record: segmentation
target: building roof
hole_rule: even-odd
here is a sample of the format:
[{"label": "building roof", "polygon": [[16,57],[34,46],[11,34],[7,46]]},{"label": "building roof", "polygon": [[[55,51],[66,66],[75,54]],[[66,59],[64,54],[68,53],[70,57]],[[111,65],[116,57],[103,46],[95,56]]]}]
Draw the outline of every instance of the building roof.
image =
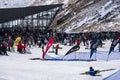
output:
[{"label": "building roof", "polygon": [[0,8],[0,23],[4,23],[10,21],[12,21],[17,19],[24,18],[26,16],[32,15],[40,12],[47,11],[47,10],[62,6],[64,4],[52,4],[54,5],[50,5],[38,6],[34,6],[26,7],[12,8]]}]

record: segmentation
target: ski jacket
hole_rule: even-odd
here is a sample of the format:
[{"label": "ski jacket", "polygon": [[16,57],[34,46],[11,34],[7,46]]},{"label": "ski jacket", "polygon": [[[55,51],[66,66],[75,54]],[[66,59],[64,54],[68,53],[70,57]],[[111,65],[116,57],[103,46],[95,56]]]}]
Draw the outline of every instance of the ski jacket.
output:
[{"label": "ski jacket", "polygon": [[20,42],[17,46],[18,49],[23,49],[24,48],[22,44]]}]

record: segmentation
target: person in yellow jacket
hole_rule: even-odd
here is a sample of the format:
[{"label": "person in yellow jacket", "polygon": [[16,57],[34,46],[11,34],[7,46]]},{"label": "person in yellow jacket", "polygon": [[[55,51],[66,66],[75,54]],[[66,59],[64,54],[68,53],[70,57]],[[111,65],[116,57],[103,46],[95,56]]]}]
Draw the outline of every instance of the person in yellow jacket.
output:
[{"label": "person in yellow jacket", "polygon": [[17,37],[15,41],[14,42],[13,47],[17,45],[21,40],[21,37]]}]

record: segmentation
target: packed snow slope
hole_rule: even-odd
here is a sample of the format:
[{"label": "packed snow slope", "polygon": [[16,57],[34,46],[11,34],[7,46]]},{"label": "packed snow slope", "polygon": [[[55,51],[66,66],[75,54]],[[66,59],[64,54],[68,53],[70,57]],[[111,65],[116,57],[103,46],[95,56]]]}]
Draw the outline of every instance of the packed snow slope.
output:
[{"label": "packed snow slope", "polygon": [[3,8],[14,7],[31,6],[45,5],[54,4],[64,4],[60,12],[55,19],[51,26],[51,28],[54,28],[58,30],[58,31],[71,32],[83,32],[100,31],[119,31],[120,29],[120,0],[0,0],[0,7]]},{"label": "packed snow slope", "polygon": [[[111,60],[111,59],[108,61],[104,60],[90,61],[89,62],[85,61],[56,61],[34,60],[30,60],[30,58],[40,58],[41,56],[42,51],[40,47],[39,49],[38,46],[34,46],[29,50],[33,53],[31,54],[19,54],[15,49],[15,52],[8,52],[9,56],[0,56],[0,80],[101,80],[105,78],[118,71],[120,69],[119,65],[120,67],[119,61],[120,63],[120,59],[116,58],[113,56],[120,53],[112,52],[110,56],[110,57],[114,57],[114,58],[114,60]],[[111,69],[115,69],[115,70],[103,72],[99,73],[100,76],[81,75],[79,74],[87,71],[88,71],[90,66],[91,66],[96,70],[102,70]],[[65,46],[60,44],[60,45],[62,48],[63,49],[59,49],[59,52],[57,56],[53,53],[47,53],[47,55],[54,57],[56,57],[64,55],[72,46]],[[103,46],[103,48],[98,48],[98,51],[108,51],[110,46],[111,41],[105,41],[106,45]],[[81,42],[79,53],[80,52],[84,52],[88,53],[90,52],[89,48],[87,51]],[[84,55],[79,58],[81,58],[85,57]],[[116,50],[119,48],[117,47],[114,49]],[[71,57],[68,54],[69,58]],[[107,54],[106,52],[103,54]],[[48,50],[51,51],[51,50],[52,49]],[[73,58],[75,56],[74,54]],[[114,79],[116,80],[115,77]],[[54,45],[56,45],[55,43]],[[71,54],[73,54],[72,52]],[[100,56],[102,56],[101,54]],[[98,55],[97,56],[98,58]]]}]

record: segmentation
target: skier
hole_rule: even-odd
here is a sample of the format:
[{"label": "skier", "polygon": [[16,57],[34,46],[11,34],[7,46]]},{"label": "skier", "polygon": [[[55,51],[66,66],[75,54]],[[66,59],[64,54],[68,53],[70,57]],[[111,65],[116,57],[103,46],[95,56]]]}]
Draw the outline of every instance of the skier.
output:
[{"label": "skier", "polygon": [[93,53],[96,53],[96,47],[97,49],[96,45],[97,47],[96,42],[96,40],[91,40],[91,44],[90,49],[91,49],[90,54],[90,59],[92,57]]},{"label": "skier", "polygon": [[93,67],[89,67],[89,71],[87,71],[83,73],[80,74],[83,75],[87,75],[96,76],[97,73],[100,73],[100,70],[94,70],[94,68]]},{"label": "skier", "polygon": [[81,75],[85,75],[96,76],[102,76],[97,74],[100,74],[98,73],[109,71],[114,70],[116,69],[111,68],[111,69],[99,70],[94,70],[94,68],[93,67],[89,67],[89,71],[87,71],[83,73],[81,73]]},{"label": "skier", "polygon": [[89,69],[88,74],[92,76],[95,76],[97,73],[98,72],[94,70],[93,67],[89,67]]}]

